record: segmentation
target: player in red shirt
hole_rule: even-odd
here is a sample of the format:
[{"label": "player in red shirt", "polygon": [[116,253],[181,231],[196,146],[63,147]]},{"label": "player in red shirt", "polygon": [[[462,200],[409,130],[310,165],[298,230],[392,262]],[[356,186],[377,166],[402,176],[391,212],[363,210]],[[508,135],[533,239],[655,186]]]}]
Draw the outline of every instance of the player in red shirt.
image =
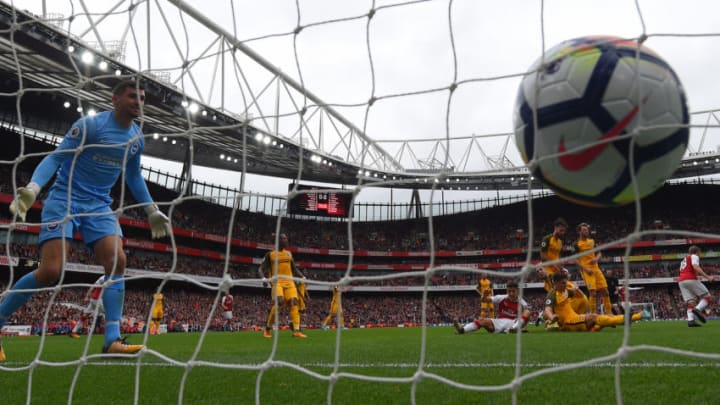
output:
[{"label": "player in red shirt", "polygon": [[492,302],[495,306],[495,311],[498,318],[480,318],[463,326],[457,321],[453,322],[457,334],[461,334],[477,330],[482,327],[491,333],[516,333],[520,330],[526,332],[525,326],[530,316],[528,305],[523,299],[519,299],[519,290],[517,282],[511,281],[507,285],[507,294],[491,296],[488,290],[483,296],[483,301],[488,302]]},{"label": "player in red shirt", "polygon": [[227,330],[232,331],[232,326],[233,312],[232,314],[233,306],[233,296],[228,292],[230,291],[225,291],[222,299],[221,304],[223,311],[223,317],[225,321],[223,326],[223,330]]},{"label": "player in red shirt", "polygon": [[699,327],[700,325],[695,321],[696,319],[703,323],[707,322],[702,311],[706,309],[711,301],[710,293],[703,283],[698,279],[698,275],[705,277],[709,281],[713,281],[714,277],[709,275],[704,272],[700,265],[700,260],[699,256],[700,250],[698,246],[693,245],[689,248],[688,255],[680,262],[680,274],[678,280],[679,287],[683,298],[687,305],[688,327]]},{"label": "player in red shirt", "polygon": [[104,282],[105,276],[100,276],[93,285],[88,290],[83,301],[87,302],[87,306],[81,309],[81,313],[80,320],[78,320],[69,335],[72,338],[80,338],[80,333],[82,333],[84,327],[90,327],[88,321],[89,317],[95,313],[97,308],[97,314],[104,317],[104,310],[103,303],[101,299],[102,285]]}]

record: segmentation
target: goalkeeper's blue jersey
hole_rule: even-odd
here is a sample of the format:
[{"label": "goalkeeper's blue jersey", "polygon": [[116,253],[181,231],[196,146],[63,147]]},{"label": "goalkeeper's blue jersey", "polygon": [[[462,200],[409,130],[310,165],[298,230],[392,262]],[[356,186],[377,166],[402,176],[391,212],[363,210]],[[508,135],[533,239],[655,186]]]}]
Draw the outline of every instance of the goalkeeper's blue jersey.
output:
[{"label": "goalkeeper's blue jersey", "polygon": [[116,122],[113,111],[105,111],[91,117],[87,116],[77,120],[66,134],[62,142],[53,153],[45,157],[33,173],[32,181],[43,187],[57,172],[56,179],[50,193],[50,198],[66,198],[68,191],[72,193],[72,202],[94,202],[103,201],[109,204],[113,201],[109,193],[125,168],[126,181],[133,195],[139,203],[146,203],[152,201],[141,172],[140,159],[144,146],[143,132],[134,121],[129,128],[123,128]]}]

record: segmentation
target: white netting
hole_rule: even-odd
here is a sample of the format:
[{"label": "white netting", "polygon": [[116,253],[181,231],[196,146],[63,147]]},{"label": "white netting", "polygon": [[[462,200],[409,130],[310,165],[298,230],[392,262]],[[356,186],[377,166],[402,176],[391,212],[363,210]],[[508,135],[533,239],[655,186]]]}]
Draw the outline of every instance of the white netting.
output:
[{"label": "white netting", "polygon": [[[649,38],[645,43],[663,55],[678,72],[690,97],[692,135],[690,153],[715,158],[713,140],[718,127],[716,94],[720,92],[713,73],[720,69],[720,60],[713,55],[718,35],[713,2],[690,7],[677,0],[648,5],[628,1],[594,5],[568,1],[526,2],[495,4],[474,1],[338,2],[299,1],[268,5],[232,2],[203,3],[172,0],[165,2],[108,2],[71,1],[64,5],[15,1],[16,10],[29,9],[34,15],[11,14],[10,26],[1,33],[8,52],[2,56],[4,69],[14,69],[19,86],[1,94],[17,101],[17,115],[7,127],[51,144],[64,130],[24,113],[29,108],[20,101],[41,93],[54,103],[63,99],[80,114],[110,108],[104,77],[145,77],[154,87],[174,90],[152,107],[146,108],[142,124],[152,128],[145,141],[163,141],[172,159],[197,163],[198,155],[222,154],[216,166],[236,170],[230,192],[221,195],[203,194],[193,182],[182,181],[165,186],[179,190],[182,197],[156,201],[173,215],[178,206],[192,200],[211,200],[233,208],[224,236],[233,238],[236,211],[257,191],[293,198],[298,194],[296,187],[286,194],[287,179],[321,178],[318,167],[333,171],[332,162],[344,162],[357,168],[356,182],[345,191],[357,198],[375,196],[379,185],[437,184],[425,197],[435,201],[446,198],[473,198],[465,180],[500,173],[516,173],[527,182],[529,175],[521,163],[510,134],[512,107],[524,70],[550,44],[586,34],[610,34],[631,38]],[[626,327],[621,345],[613,355],[558,365],[544,364],[535,372],[522,372],[523,335],[517,335],[515,378],[503,385],[467,384],[436,373],[426,365],[426,316],[432,304],[428,288],[435,274],[480,273],[460,265],[436,264],[435,212],[430,210],[427,225],[427,269],[365,277],[353,271],[353,219],[348,217],[346,234],[347,266],[333,280],[308,282],[320,290],[357,282],[420,278],[422,343],[415,373],[409,378],[380,377],[341,371],[341,333],[337,334],[334,362],[327,374],[276,359],[279,340],[276,333],[270,357],[259,363],[198,361],[223,290],[235,285],[259,286],[261,279],[231,279],[231,243],[227,243],[220,278],[180,275],[178,246],[172,238],[172,261],[161,265],[167,272],[135,272],[129,279],[162,279],[157,290],[162,292],[169,280],[180,280],[215,294],[212,307],[193,351],[183,362],[150,347],[135,362],[134,402],[138,404],[143,357],[153,355],[168,364],[185,367],[177,402],[182,402],[187,378],[194,366],[259,371],[254,397],[259,403],[264,372],[280,365],[328,382],[327,403],[340,377],[358,381],[400,382],[411,385],[410,401],[416,403],[416,387],[427,378],[468,392],[510,390],[515,401],[523,382],[545,375],[615,361],[615,397],[623,402],[619,361],[634,352],[646,350],[717,360],[718,354],[630,344],[631,329]],[[245,147],[255,143],[280,148],[284,142],[301,147],[297,155],[286,157],[293,173],[280,183],[248,175],[261,172]],[[27,43],[15,43],[15,32],[44,20],[62,48],[52,47],[35,52],[62,52],[70,63],[60,67],[26,55]],[[644,230],[641,204],[637,204],[631,233],[598,247],[597,251],[648,236],[672,234],[676,238],[716,238],[716,234],[664,229]],[[538,230],[532,198],[528,198],[525,264],[512,272],[488,271],[500,279],[519,276],[523,282],[535,272],[531,248],[546,229]],[[217,182],[217,173],[153,160],[151,166],[187,174],[200,181]],[[12,169],[12,190],[28,181],[14,173],[30,157],[22,142],[18,158],[0,163]],[[219,128],[233,131],[243,148],[223,150],[223,137],[204,136]],[[37,358],[29,364],[0,368],[1,373],[59,364],[40,359],[46,336],[42,337]],[[69,402],[83,367],[96,356],[88,341],[76,365]],[[90,283],[64,284],[50,290],[50,303],[58,301],[63,289],[90,287]],[[8,252],[13,234],[26,225],[8,224]],[[201,139],[210,147],[200,152],[188,147]],[[275,226],[275,245],[286,218],[280,216]],[[623,260],[624,279],[630,278],[630,260]],[[122,203],[117,209],[124,214],[138,207]],[[35,386],[31,370],[27,391],[30,396]],[[98,52],[85,57],[81,45]],[[77,271],[98,271],[75,263]],[[226,118],[221,125],[207,123],[222,116]],[[46,321],[52,309],[49,304],[43,311]],[[31,68],[45,67],[49,74]],[[11,267],[9,285],[15,281]],[[629,244],[624,257],[632,255]],[[284,205],[274,211],[285,213]]]}]

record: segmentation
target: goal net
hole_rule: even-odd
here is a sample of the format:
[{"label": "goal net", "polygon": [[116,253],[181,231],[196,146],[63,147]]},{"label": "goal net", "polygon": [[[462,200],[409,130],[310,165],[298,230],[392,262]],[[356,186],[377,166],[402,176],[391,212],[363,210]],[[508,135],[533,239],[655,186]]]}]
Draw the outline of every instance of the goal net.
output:
[{"label": "goal net", "polygon": [[[36,295],[4,322],[2,346],[8,360],[0,364],[1,397],[27,404],[55,394],[54,401],[81,402],[117,396],[128,402],[276,403],[477,402],[479,395],[497,401],[549,401],[576,395],[621,403],[647,399],[639,388],[653,380],[653,395],[709,401],[702,389],[677,388],[676,378],[706,381],[701,366],[717,368],[720,358],[713,346],[687,342],[714,342],[713,321],[698,330],[686,329],[686,311],[673,277],[690,244],[703,245],[702,263],[716,268],[718,233],[695,216],[712,212],[699,200],[681,214],[655,200],[649,213],[644,201],[614,211],[580,208],[552,196],[524,165],[514,141],[512,115],[518,87],[529,66],[552,45],[571,38],[600,33],[642,40],[674,66],[689,96],[691,138],[678,181],[712,187],[718,160],[718,56],[717,6],[710,0],[692,5],[675,0],[589,4],[563,0],[492,3],[467,0],[339,2],[334,1],[238,2],[87,0],[56,2],[26,0],[0,4],[0,127],[9,146],[0,157],[3,247],[0,300],[10,299],[16,281],[38,267],[38,235],[60,224],[44,222],[40,212],[54,180],[49,179],[24,221],[6,210],[42,159],[53,155],[74,121],[113,109],[112,86],[125,78],[142,84],[147,98],[136,121],[143,132],[142,174],[155,202],[170,219],[173,235],[153,242],[149,220],[122,174],[110,196],[123,233],[126,262],[123,332],[146,349],[119,359],[100,354],[104,323],[97,306],[76,329],[88,291],[103,269],[79,236],[67,242],[66,266],[56,285],[29,289]],[[482,272],[490,276],[499,295],[515,280],[534,317],[545,305],[539,246],[557,216],[567,217],[572,241],[576,224],[587,221],[596,226],[603,269],[612,268],[621,284],[653,279],[630,311],[649,309],[655,319],[676,319],[584,334],[546,334],[541,326],[515,336],[454,336],[453,322],[477,319],[481,303],[475,288]],[[297,265],[305,270],[309,299],[299,316],[308,339],[290,339],[295,310],[278,304],[269,340],[262,337],[272,304],[267,286],[288,278],[257,273],[266,252],[280,249],[285,233]],[[581,394],[568,389],[599,370],[604,377]],[[127,165],[137,140],[126,141],[124,157],[103,164]],[[72,173],[85,149],[74,148],[63,169]],[[62,222],[92,221],[95,214],[69,212]],[[162,336],[149,333],[154,319],[162,319]],[[572,279],[578,278],[572,253],[567,260]],[[153,312],[163,293],[165,315]],[[337,285],[337,309],[327,311]],[[79,342],[55,337],[79,332]],[[228,290],[236,301],[223,307]],[[240,331],[230,339],[218,331]]]}]

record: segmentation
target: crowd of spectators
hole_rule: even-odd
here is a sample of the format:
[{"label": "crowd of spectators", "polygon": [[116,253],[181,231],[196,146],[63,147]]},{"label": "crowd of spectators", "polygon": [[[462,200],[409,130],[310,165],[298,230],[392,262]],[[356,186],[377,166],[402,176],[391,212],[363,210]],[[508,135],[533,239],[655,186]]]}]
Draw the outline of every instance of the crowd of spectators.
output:
[{"label": "crowd of spectators", "polygon": [[[468,322],[478,316],[480,299],[478,294],[471,292],[450,294],[446,293],[430,293],[425,304],[421,293],[370,294],[349,291],[343,294],[342,301],[347,327],[417,326],[421,324],[424,311],[428,325],[447,325],[455,319]],[[218,302],[220,296],[216,290],[191,290],[174,287],[163,289],[165,297],[165,321],[170,331],[200,331],[208,324],[209,330],[223,330],[222,310]],[[9,320],[8,324],[31,324],[36,333],[41,332],[44,319],[47,332],[58,334],[67,333],[79,316],[78,306],[82,306],[85,289],[78,287],[59,288],[52,302],[49,298],[55,291],[45,291],[37,294]],[[235,318],[230,330],[256,330],[264,326],[271,303],[268,290],[233,290]],[[674,286],[645,286],[631,292],[631,303],[652,303],[656,318],[661,320],[684,319],[684,307],[678,288]],[[129,287],[126,292],[123,326],[124,332],[141,332],[149,313],[154,289]],[[303,328],[318,328],[327,314],[330,298],[329,293],[315,293],[307,303],[307,309],[302,318]],[[532,311],[532,321],[543,306],[545,295],[543,290],[524,290],[524,297]],[[289,325],[289,320],[286,311],[281,311],[280,325]],[[96,332],[101,333],[103,327],[102,318],[96,324]],[[712,317],[720,317],[720,309],[712,307]],[[710,292],[717,297],[720,290],[713,286]]]}]

